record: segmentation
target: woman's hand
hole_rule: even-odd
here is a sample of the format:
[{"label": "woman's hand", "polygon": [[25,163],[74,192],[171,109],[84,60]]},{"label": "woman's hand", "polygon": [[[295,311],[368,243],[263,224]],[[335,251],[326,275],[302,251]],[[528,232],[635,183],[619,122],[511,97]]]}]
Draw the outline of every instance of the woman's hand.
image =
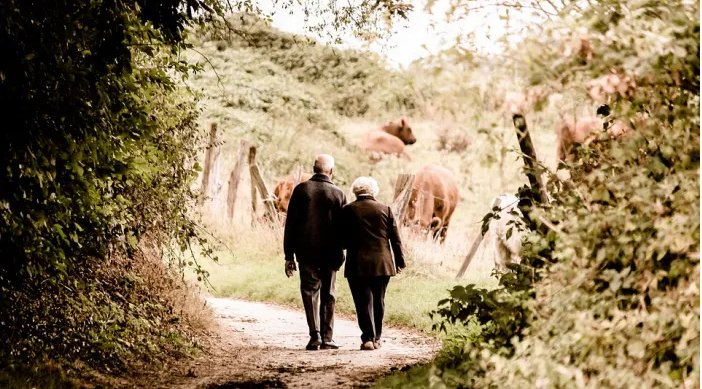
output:
[{"label": "woman's hand", "polygon": [[398,274],[398,275],[402,273],[402,268],[398,267],[396,267],[396,274]]}]

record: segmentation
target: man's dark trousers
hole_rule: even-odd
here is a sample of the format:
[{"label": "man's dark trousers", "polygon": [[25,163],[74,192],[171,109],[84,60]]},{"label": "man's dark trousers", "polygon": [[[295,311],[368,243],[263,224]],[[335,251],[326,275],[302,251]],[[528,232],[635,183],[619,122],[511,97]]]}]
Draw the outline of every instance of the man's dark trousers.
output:
[{"label": "man's dark trousers", "polygon": [[349,277],[348,280],[354,302],[356,309],[358,323],[362,333],[362,342],[375,342],[381,339],[382,331],[382,325],[384,313],[384,299],[390,276],[369,276],[367,277]]},{"label": "man's dark trousers", "polygon": [[335,285],[336,271],[303,264],[300,264],[301,293],[306,315],[310,336],[314,337],[321,335],[323,343],[327,343],[333,341],[333,332],[335,301]]}]

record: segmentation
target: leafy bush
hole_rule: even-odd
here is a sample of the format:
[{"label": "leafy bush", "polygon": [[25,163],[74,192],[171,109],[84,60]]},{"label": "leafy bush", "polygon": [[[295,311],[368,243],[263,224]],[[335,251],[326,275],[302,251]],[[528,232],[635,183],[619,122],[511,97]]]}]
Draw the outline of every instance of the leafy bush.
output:
[{"label": "leafy bush", "polygon": [[197,112],[193,95],[179,84],[174,75],[184,76],[192,69],[177,58],[177,52],[185,47],[184,28],[195,20],[185,15],[194,10],[209,18],[219,12],[218,3],[209,0],[159,3],[140,0],[114,3],[97,1],[62,3],[11,1],[3,6],[0,35],[4,56],[0,68],[0,104],[6,108],[0,150],[0,245],[0,333],[1,358],[4,362],[37,360],[42,355],[62,361],[82,359],[94,367],[110,369],[171,344],[182,351],[192,344],[186,329],[166,323],[174,318],[172,303],[156,296],[129,260],[139,257],[146,233],[159,245],[187,249],[191,240],[198,238],[193,221],[183,212],[194,197],[189,187],[196,174],[184,163],[194,157],[201,137],[196,124]]},{"label": "leafy bush", "polygon": [[[553,177],[549,185],[554,198],[550,205],[528,210],[534,232],[526,239],[522,266],[515,266],[516,272],[502,277],[500,290],[488,291],[470,287],[456,287],[437,312],[450,323],[463,323],[477,319],[485,328],[479,339],[466,345],[461,356],[440,363],[429,380],[434,386],[469,387],[695,387],[699,382],[699,276],[700,203],[699,194],[699,3],[660,4],[655,2],[601,1],[572,14],[565,14],[523,45],[523,55],[533,67],[529,71],[535,83],[565,82],[565,86],[577,86],[614,68],[626,74],[635,74],[639,82],[632,96],[614,96],[611,104],[615,117],[633,118],[645,111],[649,118],[632,133],[615,141],[602,134],[598,142],[579,148],[577,162],[569,166],[571,179],[563,182]],[[560,41],[578,28],[584,28],[595,52],[591,59],[563,56]],[[547,228],[540,220],[549,221]]]}]

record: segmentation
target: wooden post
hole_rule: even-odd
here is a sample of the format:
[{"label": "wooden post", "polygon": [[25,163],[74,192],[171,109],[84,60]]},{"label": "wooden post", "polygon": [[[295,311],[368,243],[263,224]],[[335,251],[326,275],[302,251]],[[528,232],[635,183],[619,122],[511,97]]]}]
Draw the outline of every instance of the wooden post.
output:
[{"label": "wooden post", "polygon": [[241,177],[241,171],[244,164],[249,145],[246,140],[241,140],[235,165],[230,175],[228,184],[227,205],[227,219],[229,223],[233,222],[235,206],[238,188]]},{"label": "wooden post", "polygon": [[484,236],[481,229],[478,236],[474,241],[468,254],[457,274],[455,279],[460,279],[465,273],[480,245]]},{"label": "wooden post", "polygon": [[296,167],[294,171],[293,178],[293,185],[292,187],[293,189],[301,182],[302,178],[302,167],[298,165]]},{"label": "wooden post", "polygon": [[413,174],[400,174],[396,182],[393,205],[391,207],[398,225],[401,226],[407,210],[407,206],[410,198],[415,177]]},{"label": "wooden post", "polygon": [[210,188],[210,178],[214,160],[216,153],[215,153],[217,137],[217,124],[212,122],[210,130],[209,140],[205,154],[205,159],[204,163],[202,180],[201,187],[200,202],[202,203]]},{"label": "wooden post", "polygon": [[537,159],[535,149],[530,136],[525,118],[520,114],[515,114],[513,117],[513,122],[515,127],[520,148],[522,152],[525,165],[525,172],[530,183],[535,201],[543,203],[548,203],[548,197],[546,189],[541,176],[537,174]]},{"label": "wooden post", "polygon": [[255,161],[256,154],[256,150],[255,146],[251,146],[249,150],[249,166],[251,182],[252,204],[253,219],[252,223],[256,224],[257,218],[257,199],[256,192],[260,193],[262,199],[264,204],[264,212],[265,217],[277,225],[279,221],[273,199],[260,173],[260,170]]},{"label": "wooden post", "polygon": [[[250,180],[251,182],[251,190],[252,212],[252,226],[257,222],[257,187],[252,176]],[[256,148],[253,144],[249,148],[249,167],[251,172],[251,167],[255,165]]]},{"label": "wooden post", "polygon": [[252,182],[256,187],[261,196],[264,204],[264,208],[265,214],[266,219],[272,221],[275,225],[279,224],[279,219],[277,216],[277,211],[274,204],[274,200],[267,188],[266,184],[261,175],[258,166],[254,164],[250,166],[251,178]]},{"label": "wooden post", "polygon": [[212,162],[212,166],[210,175],[209,192],[209,198],[214,199],[219,192],[221,188],[220,179],[221,155],[222,153],[221,148],[217,147]]}]

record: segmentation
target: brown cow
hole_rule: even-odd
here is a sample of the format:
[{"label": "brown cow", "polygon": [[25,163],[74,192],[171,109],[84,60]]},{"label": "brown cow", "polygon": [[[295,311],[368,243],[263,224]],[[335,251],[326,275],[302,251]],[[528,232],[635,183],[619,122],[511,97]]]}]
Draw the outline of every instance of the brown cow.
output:
[{"label": "brown cow", "polygon": [[[287,213],[289,201],[293,191],[294,175],[290,174],[277,183],[273,193],[275,197],[275,205],[278,212],[285,214]],[[306,172],[301,174],[300,182],[308,181],[312,176]]]},{"label": "brown cow", "polygon": [[404,117],[398,123],[394,122],[390,122],[386,124],[379,129],[370,131],[360,143],[361,148],[369,152],[370,156],[373,161],[378,161],[385,155],[391,155],[402,156],[408,159],[412,159],[405,152],[405,145],[410,145],[416,143],[416,138],[413,133],[411,128]]},{"label": "brown cow", "polygon": [[[604,120],[597,117],[587,117],[576,120],[577,122],[572,118],[564,118],[558,124],[556,129],[557,135],[557,156],[560,161],[572,160],[571,148],[574,143],[588,144],[596,138],[596,134],[604,130]],[[620,120],[616,120],[608,125],[606,131],[611,137],[618,137],[628,132],[630,128]]]},{"label": "brown cow", "polygon": [[442,244],[445,240],[450,221],[459,200],[458,186],[451,171],[443,167],[435,165],[427,165],[417,172],[412,190],[404,223],[426,233],[431,232],[434,239],[438,239]]}]

